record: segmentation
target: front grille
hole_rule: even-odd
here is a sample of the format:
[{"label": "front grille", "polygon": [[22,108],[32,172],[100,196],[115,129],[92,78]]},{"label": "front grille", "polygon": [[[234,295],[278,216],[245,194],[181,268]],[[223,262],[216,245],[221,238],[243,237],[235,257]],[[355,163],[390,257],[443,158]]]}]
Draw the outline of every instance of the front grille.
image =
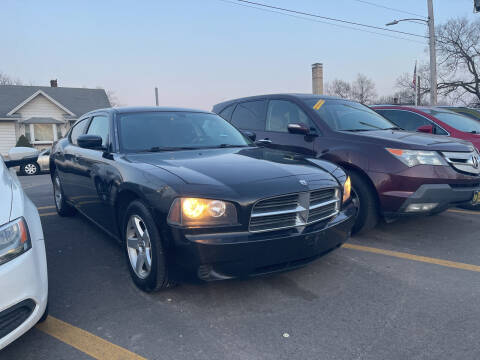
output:
[{"label": "front grille", "polygon": [[0,313],[0,339],[7,335],[13,331],[21,325],[30,316],[33,311],[35,307],[35,303],[32,299],[28,299],[10,308],[5,310]]},{"label": "front grille", "polygon": [[253,207],[251,215],[249,230],[252,232],[260,232],[303,226],[335,216],[339,212],[340,206],[340,190],[337,188],[328,188],[305,192],[284,195],[258,201]]},{"label": "front grille", "polygon": [[471,175],[480,175],[480,159],[479,155],[477,151],[470,152],[441,152],[449,164],[457,171],[463,173],[467,173]]}]

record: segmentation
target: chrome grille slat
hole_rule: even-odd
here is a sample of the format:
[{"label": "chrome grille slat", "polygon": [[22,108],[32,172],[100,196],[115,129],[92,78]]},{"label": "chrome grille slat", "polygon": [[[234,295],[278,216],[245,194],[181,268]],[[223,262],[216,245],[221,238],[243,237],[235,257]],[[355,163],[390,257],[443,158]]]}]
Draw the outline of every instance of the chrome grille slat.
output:
[{"label": "chrome grille slat", "polygon": [[308,225],[312,223],[330,218],[338,214],[340,209],[340,190],[337,188],[328,188],[305,192],[283,195],[266,199],[262,199],[255,204],[252,209],[249,228],[250,232],[262,232]]},{"label": "chrome grille slat", "polygon": [[442,152],[442,154],[448,163],[457,171],[471,174],[476,175],[480,175],[480,164],[479,166],[480,158],[477,150],[469,152]]}]

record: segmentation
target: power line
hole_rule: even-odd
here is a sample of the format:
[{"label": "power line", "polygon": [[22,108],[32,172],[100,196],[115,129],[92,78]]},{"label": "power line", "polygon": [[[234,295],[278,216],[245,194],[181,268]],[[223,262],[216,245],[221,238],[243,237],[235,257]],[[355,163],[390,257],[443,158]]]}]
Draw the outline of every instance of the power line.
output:
[{"label": "power line", "polygon": [[423,18],[427,18],[423,15],[407,11],[394,8],[382,5],[368,1],[362,0],[352,0],[355,1],[373,6],[386,9],[397,12],[411,15],[418,16]]},{"label": "power line", "polygon": [[359,23],[345,20],[341,19],[328,17],[310,13],[289,9],[273,6],[257,2],[245,0],[236,0],[236,1],[249,4],[281,11],[301,15],[323,19],[336,22],[345,23],[351,25],[359,26],[389,32],[418,37],[424,38],[428,38],[427,36],[406,32],[394,30],[376,26]]},{"label": "power line", "polygon": [[233,0],[218,0],[220,1],[238,6],[246,7],[263,11],[278,14],[295,18],[303,20],[325,24],[337,27],[342,28],[359,31],[376,35],[395,39],[407,41],[424,45],[424,42],[419,41],[397,36],[393,35],[376,32],[344,25],[336,24],[325,21],[318,20],[304,17],[283,12],[258,7],[250,5],[244,4],[239,3]]}]

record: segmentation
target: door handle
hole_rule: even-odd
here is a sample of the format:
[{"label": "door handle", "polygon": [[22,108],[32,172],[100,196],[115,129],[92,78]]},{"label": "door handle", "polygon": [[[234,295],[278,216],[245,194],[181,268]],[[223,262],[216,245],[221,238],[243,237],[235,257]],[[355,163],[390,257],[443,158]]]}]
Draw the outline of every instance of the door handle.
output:
[{"label": "door handle", "polygon": [[257,143],[264,144],[270,144],[273,142],[268,138],[263,139],[257,140]]}]

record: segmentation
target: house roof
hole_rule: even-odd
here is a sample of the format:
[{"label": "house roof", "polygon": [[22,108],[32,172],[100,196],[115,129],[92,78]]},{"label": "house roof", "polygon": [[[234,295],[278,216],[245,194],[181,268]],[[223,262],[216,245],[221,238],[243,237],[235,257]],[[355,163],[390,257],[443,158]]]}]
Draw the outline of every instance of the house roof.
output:
[{"label": "house roof", "polygon": [[23,102],[35,94],[40,91],[47,95],[72,113],[77,117],[90,111],[101,108],[110,107],[110,103],[104,89],[69,88],[65,87],[28,86],[13,85],[0,85],[0,118],[14,117],[7,114],[17,107]]},{"label": "house roof", "polygon": [[49,117],[32,117],[25,120],[19,122],[21,122],[25,124],[63,124],[63,121],[59,120]]}]

